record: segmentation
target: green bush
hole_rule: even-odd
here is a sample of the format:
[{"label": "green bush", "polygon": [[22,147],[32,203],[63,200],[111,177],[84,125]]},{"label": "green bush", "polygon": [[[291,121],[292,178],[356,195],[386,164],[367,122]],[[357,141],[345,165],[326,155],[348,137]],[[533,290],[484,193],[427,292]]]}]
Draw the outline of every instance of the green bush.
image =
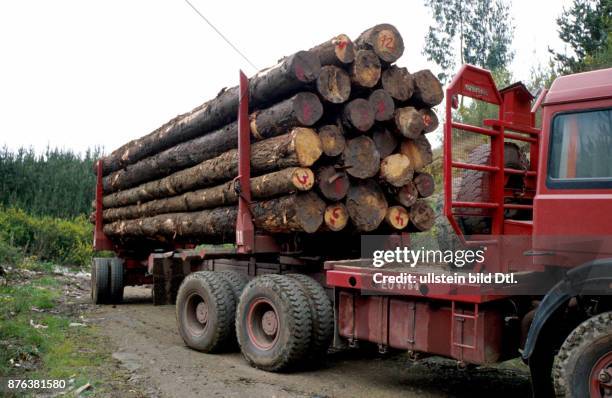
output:
[{"label": "green bush", "polygon": [[10,208],[8,209],[0,209],[0,261],[4,252],[8,262],[11,262],[12,249],[17,248],[23,255],[35,256],[40,260],[53,262],[66,265],[87,265],[93,253],[91,245],[92,233],[92,227],[83,215],[70,220],[45,216],[33,216],[19,209]]}]

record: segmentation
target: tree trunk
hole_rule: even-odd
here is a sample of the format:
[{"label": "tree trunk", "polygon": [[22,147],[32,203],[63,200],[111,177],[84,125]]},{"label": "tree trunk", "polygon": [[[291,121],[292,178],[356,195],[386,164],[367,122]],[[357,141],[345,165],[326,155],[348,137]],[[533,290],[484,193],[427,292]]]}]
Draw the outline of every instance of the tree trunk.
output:
[{"label": "tree trunk", "polygon": [[[238,140],[237,121],[220,129],[187,142],[182,143],[111,174],[103,179],[104,192],[108,193],[129,188],[191,166],[236,147]],[[310,125],[315,123],[322,114],[322,106],[316,95],[309,93],[299,93],[293,97],[277,104],[270,108],[252,114],[251,131],[254,136],[259,139],[283,134],[293,127],[305,124]]]},{"label": "tree trunk", "polygon": [[[187,212],[228,205],[237,203],[239,196],[236,190],[236,185],[234,181],[229,181],[221,185],[185,193],[181,195],[151,201],[130,206],[106,209],[103,213],[105,222],[110,222],[118,220],[148,217],[166,213]],[[298,191],[306,191],[311,189],[315,180],[312,171],[307,168],[292,167],[251,179],[251,192],[253,199],[264,199],[288,194]]]},{"label": "tree trunk", "polygon": [[399,187],[403,186],[412,180],[414,172],[409,158],[401,153],[393,154],[386,157],[382,160],[380,167],[380,177],[392,186]]},{"label": "tree trunk", "polygon": [[354,177],[362,179],[373,177],[380,170],[380,156],[373,140],[363,135],[348,141],[342,157],[344,166],[346,169],[347,173]]},{"label": "tree trunk", "polygon": [[395,134],[394,134],[385,128],[379,128],[374,131],[372,137],[381,158],[385,158],[393,153],[397,147],[399,142]]},{"label": "tree trunk", "polygon": [[349,37],[345,34],[341,34],[309,50],[309,52],[316,54],[319,58],[321,65],[331,65],[342,66],[350,64],[354,61],[355,51],[353,43]]},{"label": "tree trunk", "polygon": [[424,108],[419,110],[420,115],[421,114],[423,122],[425,127],[424,128],[423,133],[430,133],[434,131],[438,128],[439,124],[438,118],[436,114],[432,109],[428,108]]},{"label": "tree trunk", "polygon": [[374,111],[374,117],[375,121],[385,121],[389,120],[393,118],[395,109],[395,105],[392,97],[385,90],[381,89],[377,89],[372,92],[368,98],[368,102],[369,102]]},{"label": "tree trunk", "polygon": [[360,88],[373,88],[378,82],[381,75],[381,64],[379,59],[374,52],[367,50],[360,50],[356,52],[355,59],[350,68],[350,76],[353,84]]},{"label": "tree trunk", "polygon": [[407,139],[402,142],[400,148],[400,153],[401,153],[409,157],[412,165],[415,171],[419,172],[426,166],[432,163],[433,157],[431,146],[425,135],[422,135],[413,140],[411,139]]},{"label": "tree trunk", "polygon": [[405,229],[408,225],[409,221],[409,214],[407,210],[402,206],[392,206],[387,209],[385,220],[388,225],[394,229],[399,230]]},{"label": "tree trunk", "polygon": [[374,116],[374,110],[368,101],[361,98],[357,98],[347,103],[344,107],[342,114],[342,122],[346,127],[364,132],[370,129],[373,125],[375,121]]},{"label": "tree trunk", "polygon": [[324,222],[323,229],[336,232],[345,228],[348,222],[349,217],[348,212],[344,204],[338,202],[327,206],[324,213]]},{"label": "tree trunk", "polygon": [[423,199],[418,199],[410,208],[410,223],[416,230],[421,232],[426,231],[432,228],[434,224],[435,220],[435,214],[433,210],[429,204]]},{"label": "tree trunk", "polygon": [[415,139],[421,135],[425,127],[422,115],[413,107],[406,107],[402,108],[398,108],[395,112],[395,117],[394,117],[396,126],[401,134],[402,135],[407,138]]},{"label": "tree trunk", "polygon": [[[134,188],[104,196],[103,201],[104,208],[112,208],[179,194],[230,180],[238,175],[238,151],[234,149],[212,159],[207,160],[193,167],[182,170],[164,178],[146,183]],[[294,128],[291,133],[257,142],[251,146],[251,171],[253,175],[268,173],[280,169],[297,166],[310,167],[321,155],[321,143],[317,134],[311,128]]]},{"label": "tree trunk", "polygon": [[334,201],[338,201],[345,197],[349,188],[349,180],[346,172],[342,170],[338,170],[333,166],[323,166],[317,172],[317,186],[321,194],[327,199]]},{"label": "tree trunk", "polygon": [[434,192],[435,188],[435,184],[433,176],[431,174],[424,172],[420,172],[422,173],[417,173],[413,180],[420,197],[425,198],[431,196]]},{"label": "tree trunk", "polygon": [[384,89],[389,93],[391,97],[399,101],[404,102],[412,97],[414,90],[414,82],[412,76],[405,67],[399,67],[392,65],[382,73],[381,82]]},{"label": "tree trunk", "polygon": [[335,125],[326,125],[319,128],[319,135],[321,142],[323,153],[327,156],[334,157],[340,155],[344,150],[346,145],[346,141],[342,133],[339,128]]},{"label": "tree trunk", "polygon": [[346,205],[349,216],[357,230],[361,232],[367,232],[372,231],[378,227],[385,217],[388,205],[382,190],[378,184],[372,180],[364,180],[357,183],[351,186],[347,194]]},{"label": "tree trunk", "polygon": [[418,198],[418,190],[413,182],[409,182],[398,190],[395,196],[396,200],[402,205],[408,208],[412,206],[416,202]]},{"label": "tree trunk", "polygon": [[381,60],[387,64],[391,64],[402,56],[404,49],[404,45],[403,40],[397,29],[393,26],[389,24],[379,24],[363,32],[355,41],[355,47],[371,49]]},{"label": "tree trunk", "polygon": [[[178,116],[146,136],[129,142],[102,159],[103,175],[109,174],[133,163],[181,143],[200,136],[219,128],[237,119],[239,92],[239,86],[228,89],[224,89],[213,99],[204,103],[188,113]],[[264,70],[249,79],[249,104],[252,109],[262,108],[274,103],[304,88],[318,77],[320,70],[320,63],[316,54],[304,51],[300,51],[282,60],[278,65]]]},{"label": "tree trunk", "polygon": [[434,107],[442,102],[444,95],[441,84],[437,78],[433,74],[430,70],[422,70],[413,74],[414,84],[415,88],[413,96],[414,99],[428,107]]},{"label": "tree trunk", "polygon": [[[114,239],[137,238],[141,237],[170,241],[188,239],[201,239],[205,237],[226,238],[234,238],[235,234],[237,207],[221,207],[195,212],[172,213],[137,219],[117,221],[104,226],[104,233]],[[255,226],[260,230],[271,233],[307,232],[311,233],[316,231],[322,223],[325,204],[317,195],[311,192],[291,195],[265,201],[252,203],[251,210]]]},{"label": "tree trunk", "polygon": [[322,97],[327,101],[334,104],[344,103],[349,99],[351,91],[351,83],[349,75],[341,68],[332,65],[329,65],[322,67],[321,72],[317,80],[317,90]]}]

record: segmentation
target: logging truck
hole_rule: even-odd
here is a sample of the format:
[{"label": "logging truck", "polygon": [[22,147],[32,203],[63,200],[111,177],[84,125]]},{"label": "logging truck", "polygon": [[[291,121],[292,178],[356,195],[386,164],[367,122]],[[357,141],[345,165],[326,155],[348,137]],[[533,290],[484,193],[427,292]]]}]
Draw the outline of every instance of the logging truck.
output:
[{"label": "logging truck", "polygon": [[[612,68],[557,78],[537,99],[520,83],[498,90],[489,71],[465,64],[446,89],[443,154],[444,184],[443,213],[436,231],[441,248],[484,250],[484,261],[460,267],[453,263],[374,266],[372,259],[359,255],[343,258],[348,240],[273,234],[260,225],[281,225],[275,218],[285,217],[256,202],[258,182],[251,178],[251,167],[259,167],[251,155],[258,143],[251,145],[252,122],[266,124],[264,112],[249,120],[249,81],[242,74],[239,89],[227,91],[227,99],[238,103],[237,150],[231,154],[236,179],[222,192],[238,205],[228,213],[208,213],[202,231],[230,229],[235,238],[233,244],[165,238],[163,246],[110,239],[105,228],[105,174],[110,163],[97,162],[94,248],[114,251],[116,258],[94,258],[92,270],[92,301],[101,304],[122,302],[124,286],[151,284],[154,305],[175,304],[178,330],[186,345],[201,352],[224,352],[238,345],[248,363],[265,371],[283,371],[323,356],[330,347],[345,348],[374,343],[382,352],[392,348],[416,354],[444,356],[465,364],[485,365],[520,357],[530,366],[534,396],[601,397],[612,396],[612,99]],[[548,281],[545,290],[521,291],[503,284],[488,291],[481,283],[456,283],[455,275],[467,272],[512,274],[521,280]],[[498,116],[477,126],[455,121],[455,111],[463,98],[495,105]],[[316,231],[320,225],[308,225],[309,216],[330,209],[312,205],[313,198],[306,196],[289,204],[302,231]],[[415,283],[401,290],[379,283],[381,277],[405,275],[450,275],[440,283]],[[345,107],[343,119],[355,121],[351,128],[369,130],[360,124],[364,101]],[[347,177],[329,168],[320,172],[335,183],[329,194],[348,189]],[[410,201],[412,218],[431,218],[427,206]],[[319,131],[323,143],[345,140],[333,127]],[[400,231],[387,237],[395,245],[410,247],[409,235]],[[393,113],[408,135],[415,133],[401,120],[414,117],[413,109]],[[307,172],[294,170],[286,180],[303,180]],[[385,130],[374,133],[374,143],[387,143]],[[155,164],[142,163],[141,168],[153,179]],[[390,82],[403,72],[392,66],[386,76]],[[399,96],[407,94],[387,82],[385,90]],[[363,80],[350,77],[353,83],[371,87],[367,72]],[[370,53],[356,53],[360,63],[369,64]],[[306,94],[286,105],[313,102]],[[199,219],[183,219],[184,228],[191,228]],[[349,94],[329,93],[330,103]],[[434,190],[425,176],[421,191]],[[380,144],[376,153],[394,156]],[[320,53],[338,60],[346,54]],[[536,112],[541,111],[541,128],[536,127]],[[401,218],[403,206],[396,206],[394,215]],[[421,125],[413,139],[418,140],[425,125]],[[419,117],[432,118],[427,108]],[[389,52],[382,51],[378,56],[384,61]],[[330,210],[334,214],[346,210],[341,207]],[[139,147],[150,152],[150,142]],[[330,143],[330,156],[338,155]],[[177,145],[175,154],[187,149]],[[406,186],[399,175],[398,187]]]}]

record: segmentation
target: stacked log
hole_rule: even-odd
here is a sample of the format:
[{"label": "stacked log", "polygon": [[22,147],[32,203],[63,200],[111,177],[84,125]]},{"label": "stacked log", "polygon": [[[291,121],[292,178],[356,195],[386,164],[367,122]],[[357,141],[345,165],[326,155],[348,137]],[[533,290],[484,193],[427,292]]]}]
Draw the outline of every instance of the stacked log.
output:
[{"label": "stacked log", "polygon": [[250,161],[253,222],[258,231],[271,234],[359,233],[377,231],[428,231],[436,218],[426,199],[434,192],[434,178],[424,170],[432,161],[431,146],[425,134],[435,131],[439,122],[433,107],[441,103],[444,94],[439,82],[428,69],[410,74],[407,68],[395,64],[405,50],[402,37],[393,25],[381,24],[366,30],[354,41],[342,33],[306,51],[300,51],[249,78],[250,92],[240,94],[238,86],[222,90],[215,98],[172,120],[148,135],[129,142],[100,160],[102,166],[104,231],[112,240],[145,239],[166,242],[177,240],[201,243],[220,240],[230,242],[234,239],[238,201],[242,190],[236,179],[238,172],[238,131],[237,116],[239,95],[249,95],[249,124],[252,143]]}]

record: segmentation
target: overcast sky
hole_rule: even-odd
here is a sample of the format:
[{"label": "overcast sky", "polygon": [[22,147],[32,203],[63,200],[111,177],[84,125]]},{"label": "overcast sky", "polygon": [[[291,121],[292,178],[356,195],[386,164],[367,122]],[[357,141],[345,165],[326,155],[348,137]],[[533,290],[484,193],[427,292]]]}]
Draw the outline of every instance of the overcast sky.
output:
[{"label": "overcast sky", "polygon": [[[256,71],[242,59],[182,0],[153,1],[149,0],[56,1],[3,0],[0,4],[0,144],[13,149],[22,146],[31,146],[39,150],[49,145],[81,151],[94,146],[103,146],[107,152],[132,139],[148,133],[177,114],[185,112],[215,95],[222,87],[236,85],[240,67],[250,75]],[[387,22],[395,25],[404,37],[406,50],[398,63],[412,71],[432,67],[421,53],[425,33],[432,19],[421,0],[385,1],[259,1],[255,2],[191,0],[193,4],[235,44],[259,68],[270,66],[283,56],[322,42],[339,33],[345,33],[354,39],[363,30],[378,23]],[[563,48],[557,36],[555,19],[572,0],[543,1],[515,0],[511,7],[516,30],[513,46],[516,53],[511,69],[516,79],[528,79],[531,64],[548,61],[547,46]]]}]

